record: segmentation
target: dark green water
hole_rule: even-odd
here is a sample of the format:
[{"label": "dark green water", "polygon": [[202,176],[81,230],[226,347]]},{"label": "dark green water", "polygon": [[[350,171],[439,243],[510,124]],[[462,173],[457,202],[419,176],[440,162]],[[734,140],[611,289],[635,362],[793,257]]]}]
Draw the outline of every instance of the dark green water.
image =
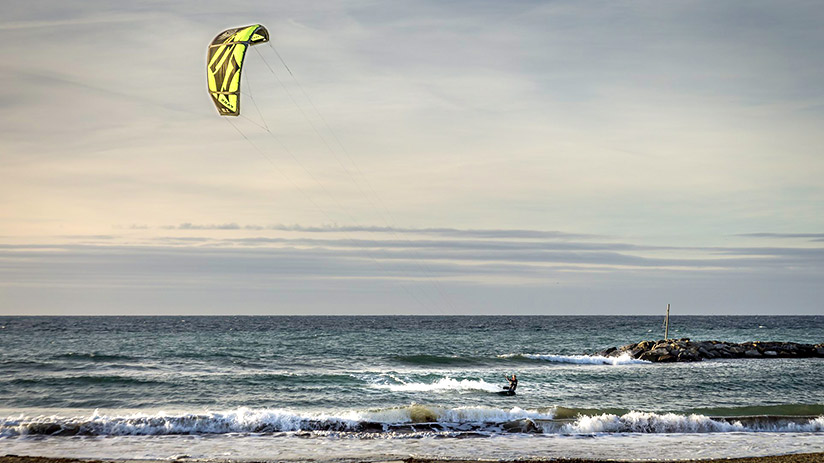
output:
[{"label": "dark green water", "polygon": [[[824,414],[824,359],[721,360],[675,364],[650,364],[626,359],[613,362],[590,354],[606,347],[663,337],[660,317],[552,317],[0,317],[0,404],[7,418],[0,433],[13,437],[22,433],[68,435],[182,434],[314,430],[409,431],[409,423],[434,423],[427,430],[485,432],[536,432],[522,423],[533,420],[543,432],[681,432],[787,428],[787,423],[815,430],[817,417]],[[824,342],[824,317],[764,317],[672,317],[671,335],[699,340]],[[518,395],[504,398],[497,393],[510,373],[519,374]],[[767,422],[742,422],[743,428],[727,427],[731,417],[767,415]],[[701,414],[706,420],[696,428],[684,427],[683,416]],[[88,418],[95,408],[106,411],[103,419]],[[592,419],[564,429],[580,415]],[[44,418],[43,409],[60,417]],[[153,418],[136,420],[136,412]]]}]

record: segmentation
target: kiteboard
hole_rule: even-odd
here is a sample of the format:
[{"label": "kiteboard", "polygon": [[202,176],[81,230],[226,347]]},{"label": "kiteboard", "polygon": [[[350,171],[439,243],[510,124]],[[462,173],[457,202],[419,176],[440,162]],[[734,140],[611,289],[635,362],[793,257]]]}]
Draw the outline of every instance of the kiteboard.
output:
[{"label": "kiteboard", "polygon": [[512,396],[516,395],[515,391],[511,391],[507,389],[503,390],[498,392],[499,395],[506,396]]}]

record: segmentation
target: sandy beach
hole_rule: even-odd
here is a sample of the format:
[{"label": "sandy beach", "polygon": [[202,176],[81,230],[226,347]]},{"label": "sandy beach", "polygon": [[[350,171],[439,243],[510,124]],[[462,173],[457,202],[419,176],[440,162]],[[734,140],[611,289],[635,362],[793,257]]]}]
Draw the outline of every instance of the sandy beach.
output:
[{"label": "sandy beach", "polygon": [[[680,460],[642,460],[645,463],[733,463],[824,463],[824,453],[807,453],[802,454],[720,459]],[[90,460],[7,455],[0,458],[0,463],[121,463],[125,461],[134,461],[127,458],[120,460]],[[504,463],[518,463],[522,462],[539,463],[545,462],[560,463],[625,463],[636,462],[640,460],[629,460],[611,459],[607,460],[575,459],[562,459],[536,460],[495,460]],[[479,463],[492,460],[442,460],[409,458],[404,460],[393,460],[393,463],[403,462],[408,463]],[[277,461],[277,457],[273,456],[272,461]],[[189,461],[199,461],[197,460],[185,460]]]},{"label": "sandy beach", "polygon": [[[646,463],[684,463],[688,462],[693,463],[699,462],[704,463],[820,463],[824,462],[824,453],[810,453],[803,454],[772,456],[740,458],[724,459],[678,460],[640,460]],[[602,463],[606,462],[615,463],[621,463],[638,462],[639,460],[602,460],[576,459],[528,460],[521,460],[513,461],[512,463],[523,461],[536,462],[571,463]],[[405,463],[478,463],[477,461],[463,460],[435,460],[405,459]],[[21,461],[18,463],[30,463],[27,461]],[[44,461],[39,463],[52,463]]]}]

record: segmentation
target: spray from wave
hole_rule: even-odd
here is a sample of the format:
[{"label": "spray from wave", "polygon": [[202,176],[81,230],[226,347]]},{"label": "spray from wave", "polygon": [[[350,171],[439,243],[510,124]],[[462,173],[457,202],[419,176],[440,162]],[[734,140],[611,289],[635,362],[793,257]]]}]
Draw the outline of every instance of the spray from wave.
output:
[{"label": "spray from wave", "polygon": [[0,421],[0,437],[8,438],[35,435],[77,436],[180,435],[301,432],[306,433],[358,433],[371,436],[408,437],[421,433],[460,434],[480,436],[517,433],[536,434],[665,433],[786,432],[824,432],[824,416],[812,417],[763,416],[751,417],[711,417],[695,414],[659,413],[632,411],[621,414],[604,413],[589,415],[579,414],[573,418],[557,418],[569,415],[556,408],[541,410],[525,410],[518,407],[507,409],[484,407],[467,407],[451,408],[414,404],[407,406],[375,410],[356,410],[308,413],[279,409],[239,409],[231,411],[182,414],[157,413],[153,414],[109,415],[96,412],[88,416],[16,416]]},{"label": "spray from wave", "polygon": [[601,356],[579,355],[565,355],[543,354],[505,354],[497,357],[501,358],[520,358],[545,361],[554,363],[577,364],[610,365],[648,364],[652,362],[636,359],[626,354],[614,358]]},{"label": "spray from wave", "polygon": [[58,415],[29,417],[23,415],[7,418],[0,423],[0,437],[10,437],[36,435],[73,436],[77,435],[96,436],[210,434],[245,433],[269,433],[299,431],[324,431],[372,433],[466,430],[494,432],[506,431],[501,427],[507,423],[528,422],[553,419],[551,414],[523,410],[517,407],[508,410],[484,407],[467,407],[451,408],[413,404],[408,406],[366,411],[353,410],[337,412],[300,413],[281,409],[251,409],[243,408],[232,411],[191,414],[169,414],[162,412],[155,414],[134,414],[122,416],[101,414],[97,410],[90,416],[63,417]]},{"label": "spray from wave", "polygon": [[562,432],[574,434],[613,433],[681,433],[766,432],[824,432],[824,416],[804,419],[794,419],[787,417],[764,417],[714,418],[696,414],[686,415],[671,413],[661,414],[633,411],[623,415],[603,414],[595,416],[581,416],[572,423],[562,427]]},{"label": "spray from wave", "polygon": [[396,382],[390,383],[375,383],[370,385],[370,387],[381,389],[386,389],[397,392],[415,392],[438,391],[476,391],[497,392],[501,390],[501,386],[496,385],[480,380],[465,379],[457,380],[449,377],[445,377],[429,383],[411,382],[401,379],[393,377]]}]

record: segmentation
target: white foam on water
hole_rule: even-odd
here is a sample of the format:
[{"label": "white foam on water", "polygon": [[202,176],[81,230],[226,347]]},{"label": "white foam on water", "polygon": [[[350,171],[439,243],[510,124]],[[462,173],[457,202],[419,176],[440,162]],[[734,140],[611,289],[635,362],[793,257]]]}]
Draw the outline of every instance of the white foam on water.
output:
[{"label": "white foam on water", "polygon": [[62,437],[0,439],[0,445],[6,454],[110,460],[126,459],[169,460],[186,454],[193,459],[220,461],[272,461],[275,455],[278,461],[291,462],[314,461],[319,463],[400,460],[411,457],[456,460],[521,460],[563,458],[612,459],[619,454],[622,459],[638,461],[684,460],[775,455],[798,453],[824,452],[824,433],[703,433],[699,434],[601,434],[584,438],[558,434],[549,436],[519,435],[499,435],[487,438],[452,438],[437,436],[423,436],[412,439],[352,439],[345,437],[324,436],[322,440],[296,437],[286,434],[280,436],[231,434],[206,438],[199,436],[127,436],[82,438]]},{"label": "white foam on water", "polygon": [[158,412],[153,414],[137,413],[122,415],[106,415],[96,411],[89,416],[76,416],[44,415],[29,417],[23,415],[7,418],[0,423],[0,436],[22,436],[39,434],[52,435],[103,435],[107,436],[128,435],[218,434],[242,432],[261,432],[294,431],[316,427],[318,421],[329,428],[346,429],[354,426],[358,423],[326,414],[299,414],[286,410],[241,408],[232,411],[173,414]]},{"label": "white foam on water", "polygon": [[411,382],[406,382],[398,378],[392,378],[400,382],[395,384],[379,383],[371,384],[370,387],[381,389],[386,389],[398,392],[414,392],[437,391],[470,391],[477,390],[491,392],[497,392],[502,390],[502,387],[494,384],[488,383],[482,380],[473,380],[469,379],[457,380],[449,377],[445,377],[429,383]]},{"label": "white foam on water", "polygon": [[572,434],[611,433],[718,433],[741,432],[824,432],[824,415],[804,422],[765,422],[746,425],[740,420],[728,421],[695,414],[686,415],[670,413],[661,414],[655,413],[633,411],[623,415],[604,414],[592,416],[581,416],[572,423],[562,427],[561,432]]},{"label": "white foam on water", "polygon": [[648,364],[652,362],[636,359],[625,353],[618,357],[609,357],[593,355],[566,355],[544,354],[510,354],[500,355],[501,358],[520,357],[536,360],[542,360],[555,363],[578,364],[611,365]]},{"label": "white foam on water", "polygon": [[685,433],[708,432],[723,432],[746,431],[745,427],[740,422],[730,423],[723,421],[716,421],[702,415],[696,415],[660,414],[634,411],[620,416],[609,414],[579,417],[574,423],[564,426],[564,432],[573,433]]},{"label": "white foam on water", "polygon": [[496,424],[520,420],[543,420],[552,419],[552,415],[515,407],[508,410],[486,407],[465,407],[451,408],[413,404],[408,406],[374,410],[351,410],[323,412],[298,412],[280,409],[256,409],[242,408],[230,411],[195,413],[136,413],[124,415],[106,415],[96,411],[90,415],[70,416],[51,415],[27,416],[23,415],[11,416],[0,422],[0,437],[9,437],[35,435],[79,435],[102,436],[205,434],[255,433],[301,431],[358,431],[361,425],[371,423],[387,426],[414,423],[440,423],[445,425],[475,423],[474,429],[482,430],[486,427],[494,428]]},{"label": "white foam on water", "polygon": [[824,416],[820,416],[816,418],[811,420],[807,423],[788,423],[785,427],[787,432],[809,432],[820,433],[824,432]]},{"label": "white foam on water", "polygon": [[371,411],[353,411],[340,416],[346,420],[384,423],[389,424],[420,423],[433,423],[456,424],[472,423],[493,425],[503,423],[527,419],[532,420],[549,420],[553,418],[552,414],[530,411],[515,407],[508,409],[504,409],[475,406],[451,408],[413,404],[409,406]]},{"label": "white foam on water", "polygon": [[62,416],[58,415],[12,416],[0,421],[0,438],[61,435],[110,436],[209,435],[239,433],[271,433],[301,431],[311,431],[391,434],[400,430],[399,437],[404,437],[405,426],[425,423],[438,425],[427,429],[432,432],[471,431],[485,434],[537,432],[548,434],[599,434],[622,433],[645,434],[690,433],[772,432],[795,433],[824,433],[824,416],[808,419],[785,418],[752,420],[719,419],[695,414],[656,413],[633,411],[620,416],[606,413],[592,416],[580,416],[573,421],[554,421],[554,411],[527,410],[517,407],[507,409],[490,407],[470,406],[453,408],[412,404],[407,406],[373,410],[354,410],[303,412],[281,409],[240,409],[228,411],[196,413],[136,413],[121,415],[111,415],[95,412],[90,415]]}]

